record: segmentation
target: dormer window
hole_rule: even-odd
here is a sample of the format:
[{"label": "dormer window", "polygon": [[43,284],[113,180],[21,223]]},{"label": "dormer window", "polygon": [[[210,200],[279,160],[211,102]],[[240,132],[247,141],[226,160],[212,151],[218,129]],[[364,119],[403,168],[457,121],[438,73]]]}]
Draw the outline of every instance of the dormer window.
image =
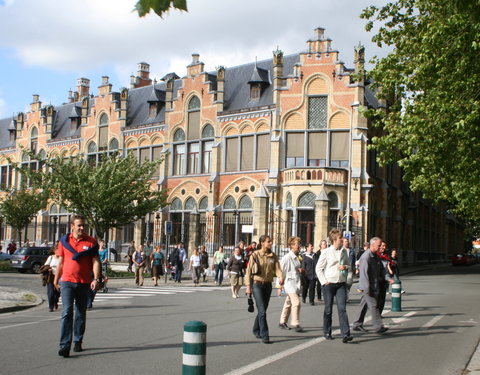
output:
[{"label": "dormer window", "polygon": [[264,89],[270,85],[269,71],[265,69],[259,68],[256,63],[254,68],[250,80],[247,82],[250,86],[250,100],[255,101],[259,100],[262,94]]},{"label": "dormer window", "polygon": [[150,102],[149,105],[149,118],[155,118],[157,116],[158,112],[158,102]]},{"label": "dormer window", "polygon": [[257,83],[255,84],[251,84],[250,93],[250,99],[252,100],[256,100],[260,99],[261,93],[261,84]]}]

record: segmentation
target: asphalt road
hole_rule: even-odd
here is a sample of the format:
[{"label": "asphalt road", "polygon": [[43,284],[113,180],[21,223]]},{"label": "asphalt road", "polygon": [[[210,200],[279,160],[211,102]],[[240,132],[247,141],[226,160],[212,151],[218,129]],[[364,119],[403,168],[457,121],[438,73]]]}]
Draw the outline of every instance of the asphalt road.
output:
[{"label": "asphalt road", "polygon": [[[112,282],[110,292],[104,295],[99,294],[93,310],[89,311],[84,346],[86,350],[67,359],[58,356],[59,312],[49,313],[45,304],[30,310],[0,315],[0,374],[7,374],[177,374],[181,373],[183,324],[191,319],[207,322],[207,374],[337,374],[341,373],[370,374],[461,374],[476,347],[480,337],[479,265],[468,267],[451,267],[402,277],[403,285],[407,292],[403,297],[403,312],[384,312],[384,320],[391,330],[382,337],[371,333],[355,333],[353,342],[344,345],[338,335],[334,341],[324,341],[322,337],[323,304],[302,306],[301,321],[307,332],[302,334],[280,330],[277,325],[284,298],[272,296],[268,316],[272,345],[263,344],[251,334],[254,315],[247,312],[246,298],[232,299],[227,288],[215,288],[211,282],[202,288],[168,286],[155,288],[148,285],[140,289]],[[40,294],[45,293],[36,275],[0,274],[0,285],[29,289]],[[351,323],[357,310],[359,296],[353,293],[348,308]],[[334,312],[334,327],[338,328],[338,323]],[[386,306],[390,309],[389,297]]]}]

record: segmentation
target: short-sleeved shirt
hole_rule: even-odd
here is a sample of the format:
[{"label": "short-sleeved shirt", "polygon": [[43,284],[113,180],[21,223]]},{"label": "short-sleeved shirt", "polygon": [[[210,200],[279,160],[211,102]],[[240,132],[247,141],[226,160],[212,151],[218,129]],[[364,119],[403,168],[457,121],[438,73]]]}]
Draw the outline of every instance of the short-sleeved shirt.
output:
[{"label": "short-sleeved shirt", "polygon": [[107,261],[108,253],[108,249],[106,248],[102,249],[104,250],[99,251],[99,253],[100,261],[103,263],[106,259]]},{"label": "short-sleeved shirt", "polygon": [[161,264],[164,257],[163,253],[161,252],[153,252],[152,255],[153,260],[152,265],[157,266]]},{"label": "short-sleeved shirt", "polygon": [[192,266],[194,267],[198,267],[200,266],[200,262],[201,258],[199,255],[192,255],[190,259],[191,263],[192,261]]},{"label": "short-sleeved shirt", "polygon": [[[92,280],[93,260],[93,256],[87,256],[79,257],[78,261],[72,259],[73,255],[70,251],[64,248],[61,242],[59,242],[58,249],[58,256],[63,257],[62,280],[74,283],[78,283],[89,284]],[[87,235],[83,235],[80,239],[76,239],[70,234],[67,239],[68,242],[75,251],[79,253],[93,247],[96,243],[95,239]],[[98,251],[96,255],[98,256]]]}]

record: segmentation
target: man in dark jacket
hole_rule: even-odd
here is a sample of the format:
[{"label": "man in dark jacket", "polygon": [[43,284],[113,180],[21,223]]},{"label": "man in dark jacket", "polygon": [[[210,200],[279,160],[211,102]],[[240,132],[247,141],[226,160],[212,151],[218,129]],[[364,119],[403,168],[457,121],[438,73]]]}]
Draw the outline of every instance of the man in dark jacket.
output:
[{"label": "man in dark jacket", "polygon": [[[353,330],[365,332],[367,331],[363,326],[363,324],[367,309],[370,310],[373,328],[375,333],[384,333],[389,329],[385,327],[384,328],[378,307],[378,299],[381,292],[381,283],[385,283],[385,274],[382,262],[377,253],[380,247],[382,240],[377,237],[373,237],[370,241],[370,249],[364,252],[359,261],[359,279],[358,288],[362,293],[359,312],[353,324]],[[393,280],[388,279],[388,282],[393,283]]]},{"label": "man in dark jacket", "polygon": [[303,303],[306,303],[306,298],[308,293],[309,299],[309,303],[314,306],[315,287],[318,280],[315,270],[316,264],[318,260],[318,256],[313,252],[313,246],[310,242],[307,246],[306,251],[302,258],[302,264],[301,268],[303,268],[305,272],[304,275],[304,282],[302,286],[302,299]]}]

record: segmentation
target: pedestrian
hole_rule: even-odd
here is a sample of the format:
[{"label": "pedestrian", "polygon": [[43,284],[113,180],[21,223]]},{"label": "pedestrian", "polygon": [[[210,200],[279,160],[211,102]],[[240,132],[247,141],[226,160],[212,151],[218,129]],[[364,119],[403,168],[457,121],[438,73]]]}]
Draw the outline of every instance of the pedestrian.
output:
[{"label": "pedestrian", "polygon": [[318,280],[315,269],[318,259],[313,252],[313,244],[307,243],[306,251],[302,259],[302,266],[301,266],[304,271],[304,283],[302,287],[302,302],[306,304],[306,298],[308,294],[310,305],[314,305],[315,290]]},{"label": "pedestrian", "polygon": [[359,279],[358,288],[362,295],[361,297],[359,311],[353,324],[353,331],[368,332],[363,326],[365,317],[367,310],[370,310],[371,317],[373,328],[375,333],[384,333],[389,329],[384,327],[382,321],[378,306],[379,294],[381,290],[381,285],[385,280],[385,274],[381,259],[377,254],[382,242],[379,237],[372,237],[369,243],[371,247],[361,256],[359,266]]},{"label": "pedestrian", "polygon": [[387,252],[387,243],[383,241],[382,242],[377,254],[381,260],[381,263],[383,267],[384,278],[379,284],[378,308],[381,316],[385,305],[386,297],[389,287],[389,281],[391,278],[388,271],[388,265],[391,260]]},{"label": "pedestrian", "polygon": [[229,272],[230,281],[232,296],[235,299],[239,297],[239,292],[244,282],[244,278],[246,266],[244,257],[239,246],[234,248],[234,252],[230,258],[227,265],[227,269]]},{"label": "pedestrian", "polygon": [[269,331],[266,314],[269,303],[272,290],[272,284],[274,276],[277,276],[280,285],[283,285],[283,277],[281,268],[277,256],[271,250],[272,242],[270,236],[266,235],[262,235],[259,240],[258,250],[253,253],[250,257],[245,277],[246,291],[247,295],[251,296],[252,292],[257,308],[257,313],[253,328],[253,334],[258,338],[262,339],[262,343],[270,344]]},{"label": "pedestrian", "polygon": [[17,248],[16,242],[14,241],[12,241],[8,244],[7,249],[7,253],[10,253],[8,254],[13,255],[15,252]]},{"label": "pedestrian", "polygon": [[58,304],[60,295],[60,291],[55,287],[54,282],[55,277],[60,259],[58,255],[58,248],[59,247],[55,246],[50,250],[50,254],[43,266],[40,268],[40,272],[45,276],[45,284],[47,288],[47,295],[49,311],[52,312],[58,309]]},{"label": "pedestrian", "polygon": [[173,265],[175,268],[175,282],[181,283],[181,279],[182,273],[184,269],[184,264],[187,258],[186,251],[184,247],[182,242],[179,242],[174,250],[172,254],[172,261]]},{"label": "pedestrian", "polygon": [[128,264],[127,271],[129,272],[133,272],[132,268],[133,264],[133,253],[134,253],[136,249],[134,240],[132,240],[127,250],[127,255],[124,257],[128,259]]},{"label": "pedestrian", "polygon": [[[60,345],[59,356],[69,357],[72,340],[72,329],[73,331],[74,352],[83,352],[82,344],[86,325],[86,315],[88,294],[90,289],[95,290],[99,287],[101,267],[98,252],[98,245],[95,239],[85,234],[85,217],[76,214],[71,217],[70,226],[71,232],[62,237],[58,246],[59,261],[55,275],[54,284],[57,290],[61,289],[62,305]],[[74,314],[74,304],[75,306],[75,317]],[[92,281],[92,272],[94,277]]]},{"label": "pedestrian", "polygon": [[[328,244],[326,240],[322,240],[320,243],[320,247],[319,248],[315,253],[315,266],[317,264],[321,254],[328,246]],[[317,277],[316,288],[318,301],[321,301],[322,299],[322,287],[320,282]]]},{"label": "pedestrian", "polygon": [[351,247],[350,249],[350,244],[348,238],[343,238],[343,247],[346,251],[348,256],[348,263],[349,267],[348,272],[346,284],[347,288],[347,302],[349,302],[349,295],[351,288],[353,284],[353,278],[355,270],[355,263],[356,261],[355,252]]},{"label": "pedestrian", "polygon": [[342,244],[342,237],[339,229],[332,229],[329,233],[329,238],[331,246],[322,251],[316,267],[317,276],[323,288],[324,299],[325,303],[323,328],[324,336],[327,340],[332,340],[332,310],[334,297],[336,300],[340,327],[342,338],[342,342],[346,343],[353,340],[350,330],[346,308],[347,292],[346,284],[349,266],[347,253]]},{"label": "pedestrian", "polygon": [[24,243],[24,247],[28,248],[32,246],[31,245],[29,239],[27,238]]},{"label": "pedestrian", "polygon": [[201,257],[196,247],[193,248],[193,253],[190,258],[189,269],[192,273],[192,279],[194,283],[194,286],[198,286],[201,272]]},{"label": "pedestrian", "polygon": [[208,253],[206,250],[206,249],[205,245],[201,245],[200,248],[201,262],[201,275],[203,278],[203,282],[207,282],[206,281],[207,272],[209,268],[209,258]]},{"label": "pedestrian", "polygon": [[132,256],[134,271],[135,282],[137,286],[143,286],[144,280],[144,275],[145,265],[147,260],[145,254],[143,250],[143,245],[138,245],[135,252],[134,252]]},{"label": "pedestrian", "polygon": [[[300,301],[301,281],[301,276],[302,272],[301,263],[298,257],[300,250],[300,237],[292,237],[288,240],[288,244],[291,250],[282,258],[280,264],[282,271],[283,286],[287,296],[284,303],[280,318],[279,328],[289,330],[292,328],[299,333],[304,332],[304,329],[300,325],[300,313],[301,305]],[[291,328],[286,324],[290,316],[291,320]]]},{"label": "pedestrian", "polygon": [[212,267],[215,273],[214,276],[215,284],[222,285],[223,280],[223,276],[225,265],[225,261],[226,255],[224,252],[223,246],[221,244],[218,249],[214,254],[213,259],[214,261]]},{"label": "pedestrian", "polygon": [[358,276],[359,273],[359,262],[360,258],[363,254],[365,251],[369,250],[370,246],[370,244],[369,242],[365,242],[363,246],[363,249],[359,249],[357,253],[356,254],[356,264],[355,262],[356,269],[355,271]]},{"label": "pedestrian", "polygon": [[48,247],[49,245],[47,239],[45,239],[42,244],[41,246],[44,247]]},{"label": "pedestrian", "polygon": [[163,276],[163,271],[165,264],[165,257],[162,251],[162,246],[160,245],[156,246],[151,256],[151,263],[152,273],[154,281],[154,286],[158,286],[158,281],[161,276]]},{"label": "pedestrian", "polygon": [[245,252],[245,256],[246,266],[248,266],[248,259],[249,259],[251,254],[255,251],[257,247],[257,243],[255,241],[251,241],[253,242],[247,247],[246,246]]},{"label": "pedestrian", "polygon": [[151,257],[153,250],[153,248],[150,242],[151,241],[147,241],[144,247],[145,257],[146,257],[145,272],[149,274],[153,278],[151,266]]},{"label": "pedestrian", "polygon": [[[400,281],[399,276],[398,258],[396,249],[392,249],[390,257],[390,261],[388,265],[388,269],[390,277],[394,279],[395,282],[397,280]],[[402,287],[401,294],[405,294],[405,291]]]}]

